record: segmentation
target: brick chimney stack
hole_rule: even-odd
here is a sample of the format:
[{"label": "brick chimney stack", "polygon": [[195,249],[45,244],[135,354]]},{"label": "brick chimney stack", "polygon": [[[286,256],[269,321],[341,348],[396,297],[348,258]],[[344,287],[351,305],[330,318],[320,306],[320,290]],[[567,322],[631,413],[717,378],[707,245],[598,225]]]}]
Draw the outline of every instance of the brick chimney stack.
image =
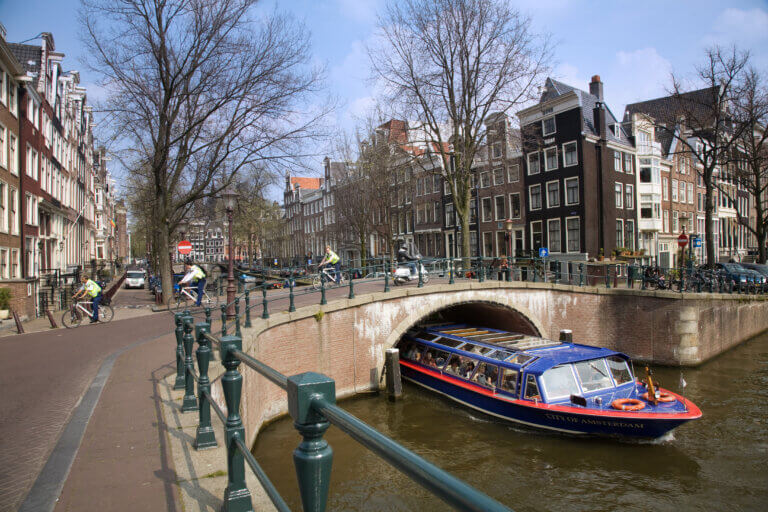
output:
[{"label": "brick chimney stack", "polygon": [[593,75],[589,87],[590,94],[596,96],[602,103],[603,99],[603,83],[602,83],[599,75]]}]

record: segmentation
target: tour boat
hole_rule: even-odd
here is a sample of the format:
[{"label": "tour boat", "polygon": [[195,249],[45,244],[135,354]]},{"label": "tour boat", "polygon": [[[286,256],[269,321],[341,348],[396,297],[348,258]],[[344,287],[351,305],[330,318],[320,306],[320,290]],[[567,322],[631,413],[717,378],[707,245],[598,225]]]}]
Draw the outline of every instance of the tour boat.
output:
[{"label": "tour boat", "polygon": [[408,331],[398,344],[402,378],[491,416],[525,425],[569,433],[645,438],[657,438],[688,421],[700,418],[702,414],[697,406],[681,395],[656,387],[650,374],[644,383],[635,379],[628,355],[608,349],[545,339],[524,334],[458,324],[421,326]]}]

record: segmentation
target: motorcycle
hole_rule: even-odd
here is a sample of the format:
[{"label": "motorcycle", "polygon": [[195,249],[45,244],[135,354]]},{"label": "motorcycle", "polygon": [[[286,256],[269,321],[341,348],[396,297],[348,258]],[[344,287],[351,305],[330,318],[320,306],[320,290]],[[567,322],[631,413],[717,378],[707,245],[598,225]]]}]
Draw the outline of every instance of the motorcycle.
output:
[{"label": "motorcycle", "polygon": [[[400,263],[392,274],[393,284],[398,285],[404,284],[411,281],[418,281],[419,277],[418,271],[414,272],[412,268],[407,263]],[[426,284],[429,280],[428,274],[422,263],[421,270],[422,282]],[[415,262],[414,265],[418,265]]]}]

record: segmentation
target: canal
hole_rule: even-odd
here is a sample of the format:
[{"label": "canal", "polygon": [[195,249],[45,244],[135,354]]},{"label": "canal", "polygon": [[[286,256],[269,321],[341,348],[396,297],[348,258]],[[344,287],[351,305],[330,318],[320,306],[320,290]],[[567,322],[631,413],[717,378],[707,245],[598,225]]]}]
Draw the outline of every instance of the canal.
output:
[{"label": "canal", "polygon": [[[342,402],[343,407],[410,449],[517,511],[651,510],[656,511],[709,510],[764,510],[768,499],[768,333],[743,344],[701,367],[684,371],[685,395],[702,408],[703,419],[684,425],[661,440],[640,442],[572,437],[510,426],[469,410],[406,382],[404,399],[393,404],[383,394],[360,396]],[[325,436],[335,451],[328,510],[375,511],[447,510],[446,505],[332,426]],[[300,439],[289,419],[281,419],[267,426],[258,438],[253,452],[293,510],[302,510],[291,455]],[[654,373],[664,387],[680,391],[680,369],[655,367]],[[637,376],[644,376],[639,365],[635,365]]]}]

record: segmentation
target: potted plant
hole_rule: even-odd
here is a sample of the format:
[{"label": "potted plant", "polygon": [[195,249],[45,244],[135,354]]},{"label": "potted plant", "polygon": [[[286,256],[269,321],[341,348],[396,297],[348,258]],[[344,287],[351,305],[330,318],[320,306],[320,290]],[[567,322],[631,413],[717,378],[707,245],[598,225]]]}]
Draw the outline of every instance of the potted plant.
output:
[{"label": "potted plant", "polygon": [[598,257],[598,261],[603,261],[604,259],[604,249],[602,248],[599,249]]},{"label": "potted plant", "polygon": [[0,320],[8,319],[9,315],[10,305],[11,293],[9,288],[0,288]]}]

